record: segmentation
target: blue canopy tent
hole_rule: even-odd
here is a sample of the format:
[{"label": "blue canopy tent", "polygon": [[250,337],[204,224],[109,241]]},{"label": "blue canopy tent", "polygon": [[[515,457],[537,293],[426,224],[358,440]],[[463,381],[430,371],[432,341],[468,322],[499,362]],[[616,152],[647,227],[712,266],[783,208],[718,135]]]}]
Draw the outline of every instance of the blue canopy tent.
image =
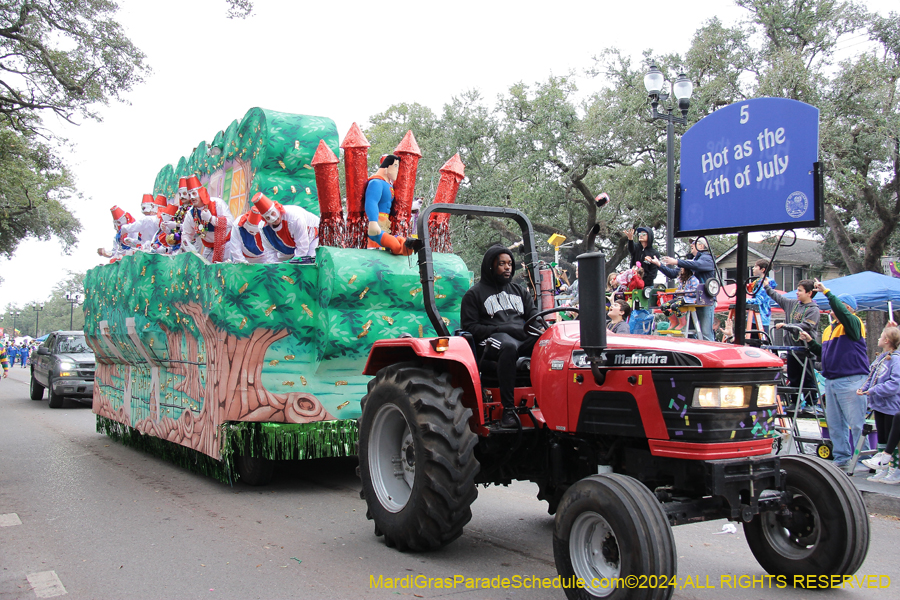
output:
[{"label": "blue canopy tent", "polygon": [[[872,310],[893,312],[895,306],[900,308],[900,279],[869,271],[859,273],[822,282],[834,295],[839,296],[845,293],[853,295],[857,303],[859,311]],[[828,300],[821,294],[816,294],[814,300],[821,310],[830,310]],[[796,299],[796,290],[784,295],[785,298]]]}]

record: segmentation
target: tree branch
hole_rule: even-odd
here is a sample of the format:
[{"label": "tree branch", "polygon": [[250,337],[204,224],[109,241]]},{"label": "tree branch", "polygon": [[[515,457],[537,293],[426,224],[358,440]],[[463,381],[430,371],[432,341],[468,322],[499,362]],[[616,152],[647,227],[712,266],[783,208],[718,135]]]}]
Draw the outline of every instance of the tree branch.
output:
[{"label": "tree branch", "polygon": [[846,229],[831,205],[825,204],[824,211],[826,222],[831,229],[831,233],[834,237],[842,257],[852,274],[858,273],[864,270],[863,266],[859,261],[857,255],[851,252],[853,245]]}]

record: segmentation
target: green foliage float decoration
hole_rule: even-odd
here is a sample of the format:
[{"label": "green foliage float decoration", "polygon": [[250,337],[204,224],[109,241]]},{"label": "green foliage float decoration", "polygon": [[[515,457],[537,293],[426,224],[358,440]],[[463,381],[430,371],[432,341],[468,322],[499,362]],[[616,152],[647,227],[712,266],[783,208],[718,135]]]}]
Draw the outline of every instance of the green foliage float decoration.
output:
[{"label": "green foliage float decoration", "polygon": [[[355,452],[355,421],[369,377],[361,375],[371,345],[376,339],[436,335],[424,311],[417,265],[408,259],[380,251],[318,247],[316,265],[209,264],[194,254],[168,256],[140,253],[88,271],[85,281],[85,334],[98,359],[93,410],[102,418],[132,428],[137,432],[195,450],[220,461],[226,447],[252,448],[270,458],[310,458]],[[456,255],[434,254],[437,302],[451,329],[458,327],[460,299],[471,284],[471,275]]]},{"label": "green foliage float decoration", "polygon": [[335,154],[339,153],[337,128],[333,120],[323,117],[292,114],[252,107],[240,121],[235,120],[224,130],[217,133],[210,144],[201,140],[191,155],[179,159],[175,166],[167,165],[160,170],[155,180],[153,193],[172,198],[177,191],[179,178],[197,175],[210,190],[211,195],[220,197],[228,204],[236,217],[249,209],[249,201],[258,191],[285,205],[297,205],[318,215],[319,208],[314,171],[310,164],[320,140],[324,140]]}]

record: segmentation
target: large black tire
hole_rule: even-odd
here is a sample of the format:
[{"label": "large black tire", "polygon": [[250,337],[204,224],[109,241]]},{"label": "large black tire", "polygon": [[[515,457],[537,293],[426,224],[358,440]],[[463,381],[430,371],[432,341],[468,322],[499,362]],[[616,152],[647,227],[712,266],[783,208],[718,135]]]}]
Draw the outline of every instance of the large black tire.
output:
[{"label": "large black tire", "polygon": [[43,397],[44,387],[35,380],[34,375],[32,370],[30,381],[30,396],[31,400],[42,400]]},{"label": "large black tire", "polygon": [[253,457],[241,454],[235,456],[235,465],[241,481],[251,486],[263,486],[267,485],[271,482],[274,472],[275,462],[269,459],[258,457]]},{"label": "large black tire", "polygon": [[458,538],[471,518],[471,505],[478,495],[474,480],[480,466],[473,453],[478,439],[467,423],[473,412],[461,404],[462,389],[451,386],[449,375],[411,363],[400,363],[383,368],[368,385],[368,394],[360,400],[362,413],[359,422],[359,472],[363,486],[361,494],[368,504],[367,517],[375,521],[375,535],[384,535],[386,544],[402,551],[422,551],[438,549]]},{"label": "large black tire", "polygon": [[[554,556],[558,573],[563,579],[568,600],[589,600],[599,598],[614,600],[666,600],[672,596],[677,564],[674,536],[662,506],[650,490],[633,478],[617,474],[591,475],[577,482],[566,491],[559,505],[555,522],[553,541]],[[576,577],[584,582],[584,589],[573,585]],[[610,581],[619,578],[624,583],[614,584]]]},{"label": "large black tire", "polygon": [[744,531],[750,549],[762,567],[770,574],[788,576],[793,583],[793,575],[852,575],[859,569],[867,554],[869,542],[869,522],[863,498],[846,474],[832,464],[810,456],[796,455],[782,457],[781,465],[786,474],[786,486],[793,496],[789,506],[793,516],[784,523],[775,511],[758,514],[751,522],[744,524]]},{"label": "large black tire", "polygon": [[49,407],[54,409],[63,407],[64,398],[61,395],[57,394],[53,391],[53,383],[52,379],[48,381],[48,387],[47,389],[49,401]]}]

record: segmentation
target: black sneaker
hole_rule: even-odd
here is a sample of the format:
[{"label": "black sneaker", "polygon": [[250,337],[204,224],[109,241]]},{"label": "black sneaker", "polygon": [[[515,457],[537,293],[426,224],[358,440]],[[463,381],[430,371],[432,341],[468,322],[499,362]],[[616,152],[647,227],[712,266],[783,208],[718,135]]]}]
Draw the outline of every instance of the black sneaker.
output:
[{"label": "black sneaker", "polygon": [[424,246],[424,242],[417,238],[410,237],[405,239],[404,244],[405,247],[412,250],[413,252],[417,252],[421,250]]},{"label": "black sneaker", "polygon": [[513,429],[518,427],[518,420],[515,415],[513,409],[505,408],[502,415],[500,424],[502,428],[513,428]]}]

